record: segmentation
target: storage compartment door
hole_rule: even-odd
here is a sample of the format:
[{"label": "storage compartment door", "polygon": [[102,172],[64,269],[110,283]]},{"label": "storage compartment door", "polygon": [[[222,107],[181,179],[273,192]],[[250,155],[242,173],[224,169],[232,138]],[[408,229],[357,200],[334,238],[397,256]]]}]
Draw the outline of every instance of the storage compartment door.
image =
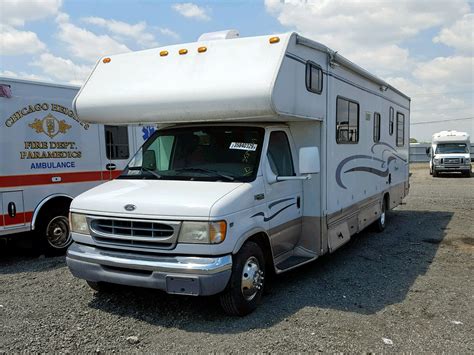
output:
[{"label": "storage compartment door", "polygon": [[3,220],[5,228],[24,226],[25,224],[25,219],[23,197],[23,191],[14,191],[10,192],[6,192],[2,193]]}]

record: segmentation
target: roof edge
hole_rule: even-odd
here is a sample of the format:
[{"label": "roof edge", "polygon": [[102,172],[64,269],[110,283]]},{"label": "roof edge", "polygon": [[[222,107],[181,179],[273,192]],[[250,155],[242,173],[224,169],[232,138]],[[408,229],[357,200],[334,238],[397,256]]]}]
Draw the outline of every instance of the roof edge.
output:
[{"label": "roof edge", "polygon": [[405,98],[409,101],[411,101],[411,98],[385,81],[371,73],[365,69],[354,63],[349,60],[335,51],[324,45],[320,43],[300,35],[296,33],[296,44],[304,45],[310,48],[318,50],[327,54],[330,56],[331,60],[365,78],[379,85],[384,86],[391,89],[391,90]]}]

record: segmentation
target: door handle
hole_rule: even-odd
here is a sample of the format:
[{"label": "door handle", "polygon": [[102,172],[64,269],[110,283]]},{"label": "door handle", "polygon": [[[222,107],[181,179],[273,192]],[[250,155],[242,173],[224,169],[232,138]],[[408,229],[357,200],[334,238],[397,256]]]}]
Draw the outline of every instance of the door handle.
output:
[{"label": "door handle", "polygon": [[116,168],[116,164],[112,163],[109,163],[106,165],[106,169],[110,171],[117,169]]},{"label": "door handle", "polygon": [[14,202],[9,202],[7,209],[8,209],[8,215],[12,218],[14,218],[15,217],[17,213],[16,212],[16,206]]}]

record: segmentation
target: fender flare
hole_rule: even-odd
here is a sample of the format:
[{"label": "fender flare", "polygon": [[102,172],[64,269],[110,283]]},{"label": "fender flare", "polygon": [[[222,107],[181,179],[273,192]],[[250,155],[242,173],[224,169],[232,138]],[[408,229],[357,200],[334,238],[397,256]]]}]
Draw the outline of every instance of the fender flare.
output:
[{"label": "fender flare", "polygon": [[46,197],[42,200],[40,202],[36,207],[33,214],[31,225],[31,230],[35,230],[36,221],[42,207],[48,202],[53,199],[58,197],[62,197],[70,199],[72,202],[73,198],[73,197],[67,194],[57,193],[58,194],[53,194]]},{"label": "fender flare", "polygon": [[256,227],[256,228],[251,229],[243,234],[241,236],[237,241],[232,252],[232,254],[236,254],[247,240],[251,237],[257,234],[261,233],[265,235],[270,245],[270,251],[273,258],[273,251],[271,248],[271,244],[270,239],[266,230],[260,227]]}]

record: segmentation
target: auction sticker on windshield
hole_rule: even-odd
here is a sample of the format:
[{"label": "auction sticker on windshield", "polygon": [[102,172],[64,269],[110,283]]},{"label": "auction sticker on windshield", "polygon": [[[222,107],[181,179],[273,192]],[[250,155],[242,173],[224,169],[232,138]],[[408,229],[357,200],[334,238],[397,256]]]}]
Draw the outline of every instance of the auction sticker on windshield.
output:
[{"label": "auction sticker on windshield", "polygon": [[232,142],[230,145],[229,149],[233,149],[251,151],[256,151],[258,145],[254,143],[233,142]]}]

